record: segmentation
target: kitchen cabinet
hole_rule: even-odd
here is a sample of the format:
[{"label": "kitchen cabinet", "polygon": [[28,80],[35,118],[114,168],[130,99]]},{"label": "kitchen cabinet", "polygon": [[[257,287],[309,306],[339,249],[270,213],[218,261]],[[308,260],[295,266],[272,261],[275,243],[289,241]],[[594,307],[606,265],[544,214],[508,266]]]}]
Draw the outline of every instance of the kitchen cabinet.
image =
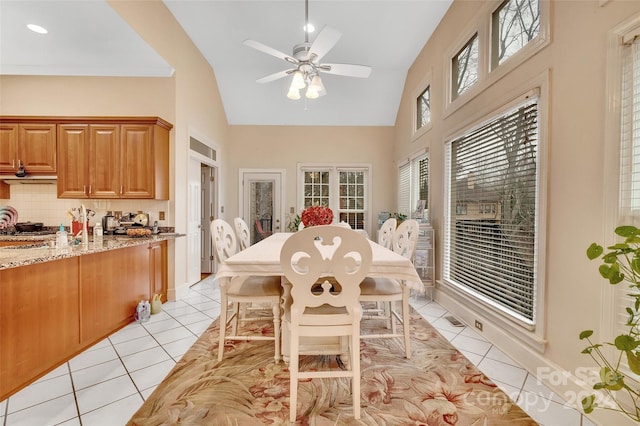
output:
[{"label": "kitchen cabinet", "polygon": [[56,123],[28,122],[7,122],[3,120],[0,124],[0,174],[13,175],[18,169],[21,164],[28,175],[55,175],[57,171],[57,150]]},{"label": "kitchen cabinet", "polygon": [[166,296],[167,280],[167,240],[162,240],[120,248],[0,270],[0,378],[0,401],[6,398],[112,333],[133,321],[137,303],[141,300],[151,300],[153,293],[161,293]]},{"label": "kitchen cabinet", "polygon": [[169,199],[169,131],[172,126],[158,118],[120,118],[107,120],[94,119],[87,123],[78,124],[74,123],[59,125],[58,138],[59,169],[58,174],[58,198]]},{"label": "kitchen cabinet", "polygon": [[435,282],[435,278],[434,235],[434,231],[428,222],[421,222],[419,225],[419,234],[416,244],[416,248],[414,260],[414,265],[421,279],[426,291],[428,289],[430,290],[434,288]]}]

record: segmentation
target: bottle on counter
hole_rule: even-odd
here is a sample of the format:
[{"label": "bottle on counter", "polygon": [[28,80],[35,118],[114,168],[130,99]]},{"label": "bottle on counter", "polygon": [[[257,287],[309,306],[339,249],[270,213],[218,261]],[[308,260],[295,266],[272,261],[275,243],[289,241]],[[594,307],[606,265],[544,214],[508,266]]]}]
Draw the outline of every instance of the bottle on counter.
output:
[{"label": "bottle on counter", "polygon": [[96,221],[96,224],[94,225],[93,232],[93,239],[94,243],[102,243],[103,237],[103,229],[101,224],[100,221]]},{"label": "bottle on counter", "polygon": [[67,233],[63,225],[61,223],[59,229],[59,230],[56,234],[56,247],[59,248],[64,248],[68,247],[68,244]]}]

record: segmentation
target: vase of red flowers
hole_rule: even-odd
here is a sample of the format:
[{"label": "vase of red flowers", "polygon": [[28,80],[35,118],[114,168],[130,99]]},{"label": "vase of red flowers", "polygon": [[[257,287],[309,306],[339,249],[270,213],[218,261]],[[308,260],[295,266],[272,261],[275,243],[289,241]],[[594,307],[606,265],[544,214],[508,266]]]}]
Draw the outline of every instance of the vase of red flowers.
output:
[{"label": "vase of red flowers", "polygon": [[305,227],[315,226],[322,225],[328,225],[332,223],[333,219],[333,213],[331,209],[327,207],[323,206],[311,206],[302,211],[301,220]]}]

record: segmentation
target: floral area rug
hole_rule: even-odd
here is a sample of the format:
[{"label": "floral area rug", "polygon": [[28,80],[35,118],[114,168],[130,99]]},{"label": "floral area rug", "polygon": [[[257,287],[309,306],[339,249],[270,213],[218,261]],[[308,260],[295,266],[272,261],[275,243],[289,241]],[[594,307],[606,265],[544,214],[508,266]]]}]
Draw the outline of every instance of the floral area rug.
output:
[{"label": "floral area rug", "polygon": [[[412,359],[405,359],[401,339],[361,339],[361,420],[353,419],[349,378],[300,381],[298,392],[297,425],[439,425],[482,426],[509,425],[538,425],[416,312],[411,310]],[[217,319],[199,338],[129,421],[128,426],[157,425],[289,425],[289,372],[284,362],[275,364],[273,358],[273,341],[228,342],[221,362],[217,361],[219,323]],[[330,366],[341,368],[333,356],[310,356],[300,358],[301,369]],[[266,322],[246,326],[269,333],[273,330]],[[375,320],[363,320],[363,327],[375,327]]]}]

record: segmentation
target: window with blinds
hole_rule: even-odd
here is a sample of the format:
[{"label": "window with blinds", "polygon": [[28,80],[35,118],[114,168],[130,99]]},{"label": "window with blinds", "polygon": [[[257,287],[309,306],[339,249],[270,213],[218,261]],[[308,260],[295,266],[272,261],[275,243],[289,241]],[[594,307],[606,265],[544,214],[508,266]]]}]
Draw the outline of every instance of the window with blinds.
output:
[{"label": "window with blinds", "polygon": [[444,256],[444,278],[463,291],[497,309],[528,324],[535,324],[534,311],[536,292],[536,229],[538,162],[538,98],[534,97],[508,110],[447,143],[445,153],[446,169],[446,206]]},{"label": "window with blinds", "polygon": [[[621,50],[621,80],[620,141],[620,175],[619,216],[617,225],[631,225],[640,226],[638,222],[640,218],[640,21],[638,27],[622,39],[623,43]],[[627,334],[629,330],[628,324],[629,316],[625,308],[634,306],[635,298],[630,296],[628,287],[622,283],[615,287],[615,299],[613,311],[615,316],[614,335]],[[628,368],[627,359],[622,359],[623,368]]]},{"label": "window with blinds", "polygon": [[424,153],[410,160],[399,167],[398,182],[398,201],[397,212],[407,215],[408,218],[419,219],[428,219],[429,171],[429,160],[428,153]]}]

